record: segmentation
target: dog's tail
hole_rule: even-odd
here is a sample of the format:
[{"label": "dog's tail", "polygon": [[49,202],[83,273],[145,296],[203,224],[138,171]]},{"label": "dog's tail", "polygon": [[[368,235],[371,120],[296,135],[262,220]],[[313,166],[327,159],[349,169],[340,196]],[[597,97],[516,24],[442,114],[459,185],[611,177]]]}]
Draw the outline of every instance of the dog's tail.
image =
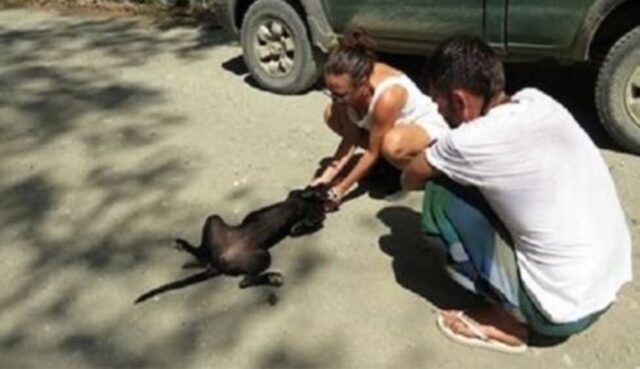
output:
[{"label": "dog's tail", "polygon": [[135,304],[143,302],[159,294],[173,290],[183,288],[190,285],[201,282],[214,277],[220,274],[218,270],[211,268],[202,272],[177,281],[166,284],[157,288],[151,290],[145,293],[140,296],[135,300]]}]

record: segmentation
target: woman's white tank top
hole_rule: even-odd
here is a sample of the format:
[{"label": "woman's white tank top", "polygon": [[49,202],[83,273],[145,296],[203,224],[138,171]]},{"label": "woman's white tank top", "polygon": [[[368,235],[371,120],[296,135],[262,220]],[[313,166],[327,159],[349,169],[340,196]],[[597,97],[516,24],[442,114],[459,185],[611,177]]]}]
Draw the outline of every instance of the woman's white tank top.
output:
[{"label": "woman's white tank top", "polygon": [[430,97],[424,94],[408,76],[403,74],[389,77],[377,85],[365,116],[360,119],[354,109],[350,107],[346,110],[350,119],[354,124],[363,129],[369,130],[371,123],[373,110],[377,101],[383,92],[389,88],[398,85],[405,89],[407,93],[407,100],[398,117],[395,124],[415,124],[425,129],[432,140],[439,137],[450,129],[443,117],[439,114],[437,106]]}]

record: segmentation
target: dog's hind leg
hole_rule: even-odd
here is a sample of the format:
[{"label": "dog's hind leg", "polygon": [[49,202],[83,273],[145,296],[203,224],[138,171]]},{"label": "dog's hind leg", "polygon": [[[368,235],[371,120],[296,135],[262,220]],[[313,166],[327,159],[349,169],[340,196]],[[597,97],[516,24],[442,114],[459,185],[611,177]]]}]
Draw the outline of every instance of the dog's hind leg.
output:
[{"label": "dog's hind leg", "polygon": [[150,298],[162,293],[181,288],[197,283],[202,282],[206,280],[214,277],[220,274],[218,270],[211,268],[202,272],[188,277],[184,279],[166,284],[157,288],[151,290],[143,294],[135,300],[135,305],[149,299]]},{"label": "dog's hind leg", "polygon": [[178,237],[175,241],[175,248],[180,251],[185,251],[192,255],[197,261],[189,262],[183,265],[183,269],[199,268],[203,268],[208,265],[206,256],[202,248],[194,247],[187,241]]},{"label": "dog's hind leg", "polygon": [[197,258],[199,254],[199,250],[190,243],[187,241],[181,238],[176,238],[174,241],[174,247],[178,250],[187,252],[191,254],[195,257]]},{"label": "dog's hind leg", "polygon": [[201,243],[201,248],[205,249],[206,248],[213,250],[214,249],[218,249],[222,246],[228,243],[227,239],[230,228],[219,215],[209,215],[206,220],[202,230]]},{"label": "dog's hind leg", "polygon": [[270,266],[271,260],[270,254],[264,250],[259,250],[251,255],[251,259],[248,270],[248,274],[239,282],[239,287],[244,289],[251,286],[268,285],[277,287],[281,286],[284,282],[282,274],[277,272],[263,272]]}]

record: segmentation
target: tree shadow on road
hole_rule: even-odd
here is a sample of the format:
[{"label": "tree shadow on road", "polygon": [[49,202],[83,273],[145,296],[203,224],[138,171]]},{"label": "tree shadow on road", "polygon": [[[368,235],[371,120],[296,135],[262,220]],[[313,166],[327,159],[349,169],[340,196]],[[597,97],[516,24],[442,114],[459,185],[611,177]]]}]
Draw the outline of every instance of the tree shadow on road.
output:
[{"label": "tree shadow on road", "polygon": [[[103,368],[121,367],[152,368],[187,366],[197,359],[201,341],[210,343],[206,350],[223,355],[242,341],[257,313],[271,307],[265,290],[251,291],[219,301],[227,283],[216,281],[135,309],[132,302],[139,293],[180,273],[179,260],[170,249],[170,238],[180,231],[197,233],[204,218],[206,204],[184,201],[185,185],[198,175],[198,169],[184,164],[193,154],[169,140],[183,129],[188,119],[167,107],[166,90],[121,76],[127,68],[143,68],[155,57],[175,56],[187,62],[205,55],[205,51],[228,41],[218,32],[196,34],[173,29],[166,32],[150,31],[132,20],[54,17],[43,20],[0,24],[0,218],[0,267],[3,271],[0,301],[0,367],[33,367],[58,366]],[[308,252],[300,252],[291,258],[291,268],[300,286],[313,275],[323,258]],[[274,346],[269,362],[278,362],[280,347]]]}]

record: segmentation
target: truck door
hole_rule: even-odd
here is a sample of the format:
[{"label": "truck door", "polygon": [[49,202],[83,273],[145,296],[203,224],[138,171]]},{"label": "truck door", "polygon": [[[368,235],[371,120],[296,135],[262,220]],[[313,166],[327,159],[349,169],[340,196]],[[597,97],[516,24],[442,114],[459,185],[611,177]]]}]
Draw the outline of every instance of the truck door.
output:
[{"label": "truck door", "polygon": [[379,40],[428,44],[438,42],[453,35],[464,34],[484,36],[484,7],[486,2],[491,0],[322,0],[329,21],[337,32],[343,33],[348,29],[354,27],[363,27],[374,37]]},{"label": "truck door", "polygon": [[507,46],[509,51],[516,51],[521,54],[529,52],[539,55],[547,54],[551,56],[563,50],[569,49],[584,18],[593,0],[508,0]]}]

